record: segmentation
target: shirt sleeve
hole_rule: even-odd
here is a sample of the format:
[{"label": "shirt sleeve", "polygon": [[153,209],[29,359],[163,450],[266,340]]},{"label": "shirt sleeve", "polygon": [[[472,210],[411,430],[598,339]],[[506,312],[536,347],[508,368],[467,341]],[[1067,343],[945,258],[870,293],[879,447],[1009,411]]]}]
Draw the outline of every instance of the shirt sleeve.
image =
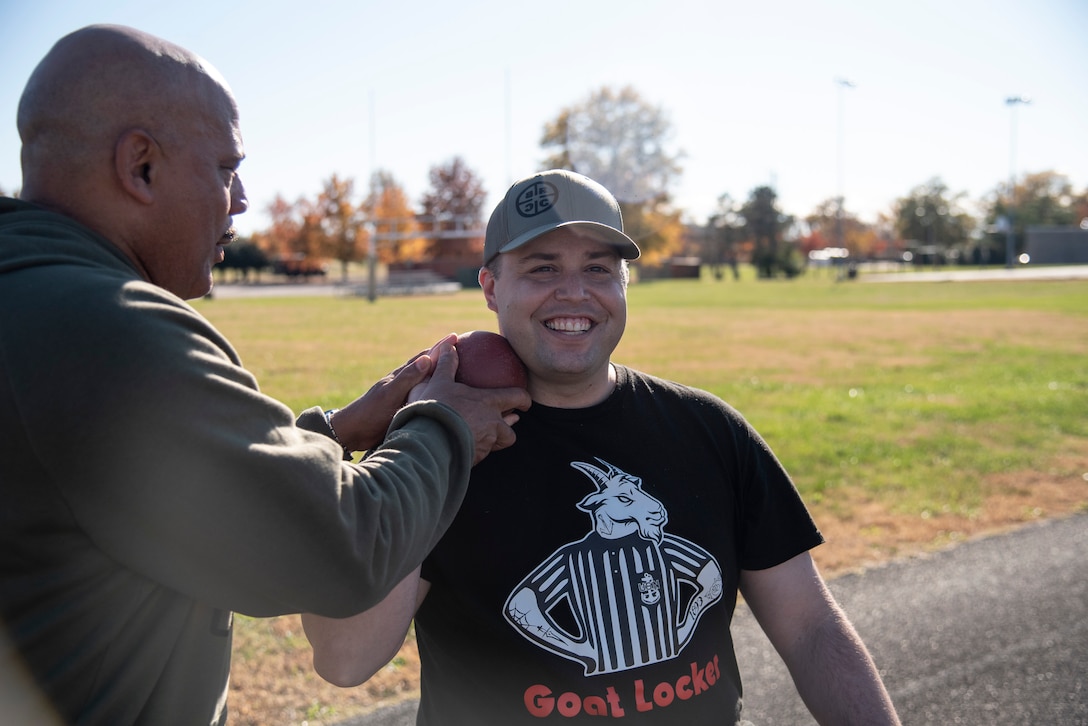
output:
[{"label": "shirt sleeve", "polygon": [[27,440],[77,524],[92,543],[133,573],[218,607],[259,616],[308,611],[341,618],[371,606],[418,564],[449,525],[466,490],[474,447],[468,426],[452,409],[432,401],[413,404],[397,414],[384,444],[358,464],[343,461],[340,447],[327,436],[299,427],[290,409],[262,393],[227,341],[191,307],[154,286],[133,281],[118,289],[81,277],[63,292],[52,310],[39,311],[34,323],[52,334],[19,336],[30,348],[18,360],[35,362],[14,372]]},{"label": "shirt sleeve", "polygon": [[824,540],[811,516],[790,476],[766,442],[739,414],[735,414],[739,423],[737,432],[740,454],[740,521],[739,564],[742,569],[757,570],[773,567],[821,544]]}]

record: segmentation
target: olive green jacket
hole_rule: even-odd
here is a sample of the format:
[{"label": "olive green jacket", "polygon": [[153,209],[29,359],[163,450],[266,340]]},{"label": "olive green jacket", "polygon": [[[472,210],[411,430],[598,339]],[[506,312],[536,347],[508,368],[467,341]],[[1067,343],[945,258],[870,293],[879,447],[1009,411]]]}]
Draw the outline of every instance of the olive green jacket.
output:
[{"label": "olive green jacket", "polygon": [[419,563],[449,526],[466,490],[474,453],[471,431],[454,410],[434,402],[414,403],[396,414],[384,444],[358,465],[344,461],[318,407],[296,417],[287,407],[263,394],[227,340],[189,304],[145,280],[115,246],[72,220],[16,200],[0,199],[0,620],[21,661],[66,722],[113,724],[218,723],[225,721],[233,611],[261,617],[306,611],[340,618],[370,607]]}]

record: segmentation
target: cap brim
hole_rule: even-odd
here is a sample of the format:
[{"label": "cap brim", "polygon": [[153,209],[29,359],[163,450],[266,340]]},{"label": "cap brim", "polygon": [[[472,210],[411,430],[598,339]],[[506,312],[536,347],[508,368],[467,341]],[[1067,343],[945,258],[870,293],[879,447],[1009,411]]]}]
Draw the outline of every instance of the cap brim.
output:
[{"label": "cap brim", "polygon": [[606,224],[588,221],[569,221],[545,225],[529,230],[511,240],[499,249],[498,254],[506,253],[514,250],[553,230],[561,228],[572,228],[589,230],[599,237],[602,243],[609,244],[617,249],[623,259],[631,260],[638,259],[641,253],[640,249],[636,243],[625,234]]}]

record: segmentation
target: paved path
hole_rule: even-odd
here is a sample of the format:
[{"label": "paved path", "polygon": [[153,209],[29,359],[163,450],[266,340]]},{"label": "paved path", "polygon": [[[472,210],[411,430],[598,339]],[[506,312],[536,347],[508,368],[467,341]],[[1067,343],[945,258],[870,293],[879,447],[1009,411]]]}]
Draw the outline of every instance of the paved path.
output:
[{"label": "paved path", "polygon": [[[849,614],[877,661],[905,726],[1004,726],[1041,725],[1088,726],[1088,513],[1026,526],[1007,534],[970,541],[932,555],[900,561],[831,580],[830,587]],[[797,696],[786,671],[747,609],[740,605],[733,625],[745,690],[745,717],[756,726],[807,726],[814,723]],[[353,722],[351,726],[412,726],[416,704],[409,702]]]},{"label": "paved path", "polygon": [[[306,282],[281,283],[277,282],[241,284],[235,283],[216,283],[209,298],[216,299],[249,298],[258,297],[339,297],[368,299],[369,289],[364,282],[353,281],[348,283]],[[382,284],[376,289],[376,296],[383,297],[417,295],[448,294],[460,291],[463,287],[457,282],[429,282],[417,284],[404,284],[393,286]]]},{"label": "paved path", "polygon": [[951,282],[976,281],[1056,280],[1088,279],[1088,265],[1068,265],[1038,266],[1027,265],[1011,268],[959,269],[955,267],[945,267],[912,272],[874,273],[862,273],[858,279],[865,282]]},{"label": "paved path", "polygon": [[[1011,533],[972,541],[927,557],[906,560],[834,580],[829,584],[870,648],[904,724],[911,726],[1088,725],[1088,514],[1028,526]],[[747,610],[738,613],[734,631],[745,685],[746,717],[758,726],[813,724],[782,667]]]}]

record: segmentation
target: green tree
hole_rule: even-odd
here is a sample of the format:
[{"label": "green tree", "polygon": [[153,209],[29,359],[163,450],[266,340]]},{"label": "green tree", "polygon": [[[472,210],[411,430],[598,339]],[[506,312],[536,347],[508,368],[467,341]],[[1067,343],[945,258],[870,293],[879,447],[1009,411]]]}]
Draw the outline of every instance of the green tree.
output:
[{"label": "green tree", "polygon": [[739,252],[737,248],[743,236],[743,219],[739,213],[739,207],[729,194],[723,194],[718,199],[715,211],[708,219],[707,226],[708,230],[706,245],[702,251],[703,259],[709,266],[714,277],[719,280],[724,276],[724,265],[729,265],[735,280],[739,280]]},{"label": "green tree", "polygon": [[1025,249],[1027,228],[1034,226],[1077,226],[1088,213],[1088,188],[1078,196],[1066,176],[1051,170],[1027,175],[1014,186],[1010,197],[1008,184],[1000,185],[989,193],[983,202],[987,232],[980,242],[978,256],[982,262],[1004,261],[1008,224],[1012,227],[1014,257]]},{"label": "green tree", "polygon": [[672,134],[671,124],[664,110],[645,101],[631,86],[617,90],[606,87],[592,93],[583,101],[561,110],[556,118],[545,125],[541,146],[548,154],[544,163],[546,168],[564,168],[586,175],[609,189],[620,203],[626,230],[639,244],[648,262],[668,256],[681,245],[682,228],[679,212],[670,208],[670,188],[681,172],[679,160],[682,154],[668,150]]},{"label": "green tree", "polygon": [[263,250],[251,239],[240,238],[224,248],[224,261],[218,266],[225,270],[236,270],[236,276],[245,281],[249,281],[249,273],[253,272],[255,277],[259,276],[260,271],[270,266],[270,260]]},{"label": "green tree", "polygon": [[917,248],[921,248],[928,254],[939,254],[953,258],[966,249],[976,222],[960,205],[966,195],[964,192],[952,193],[940,178],[934,177],[924,184],[914,188],[908,196],[898,199],[893,205],[894,226],[897,234]]},{"label": "green tree", "polygon": [[752,191],[747,201],[740,209],[744,233],[753,246],[752,261],[757,270],[758,277],[765,279],[773,278],[781,274],[787,277],[793,277],[803,272],[804,264],[796,244],[784,240],[784,234],[793,224],[793,218],[778,209],[776,192],[769,186],[759,186]]}]

